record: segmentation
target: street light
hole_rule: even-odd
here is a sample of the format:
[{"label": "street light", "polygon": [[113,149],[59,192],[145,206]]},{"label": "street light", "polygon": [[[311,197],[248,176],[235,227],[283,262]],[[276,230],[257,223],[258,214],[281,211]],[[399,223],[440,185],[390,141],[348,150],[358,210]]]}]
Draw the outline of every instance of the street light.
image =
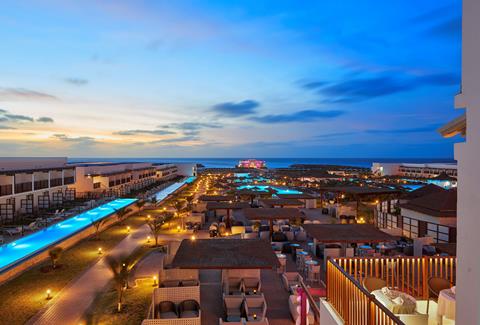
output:
[{"label": "street light", "polygon": [[46,292],[46,300],[50,300],[52,298],[51,294],[51,290],[49,289],[47,289]]}]

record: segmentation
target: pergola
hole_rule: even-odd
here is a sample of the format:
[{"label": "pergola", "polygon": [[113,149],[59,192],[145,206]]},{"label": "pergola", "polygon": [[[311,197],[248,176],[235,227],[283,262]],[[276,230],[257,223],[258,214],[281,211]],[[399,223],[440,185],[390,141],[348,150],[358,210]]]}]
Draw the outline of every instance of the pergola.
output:
[{"label": "pergola", "polygon": [[[356,213],[358,218],[359,207],[361,200],[365,198],[373,197],[377,197],[385,195],[393,196],[398,195],[402,193],[400,190],[388,188],[383,188],[363,186],[335,186],[333,187],[324,187],[317,189],[321,193],[329,192],[334,193],[340,193],[347,194],[353,196],[356,202]],[[321,200],[323,200],[323,196],[321,194]]]},{"label": "pergola", "polygon": [[258,202],[266,207],[280,207],[282,208],[287,206],[290,207],[303,207],[304,205],[305,204],[301,201],[297,199],[289,198],[286,199],[282,198],[273,198],[269,199],[262,199]]},{"label": "pergola", "polygon": [[225,202],[234,201],[235,199],[236,198],[232,195],[203,195],[199,197],[200,202],[201,201],[208,202]]},{"label": "pergola", "polygon": [[273,220],[285,219],[292,220],[304,216],[300,210],[296,208],[247,208],[243,210],[244,214],[247,219],[252,220],[266,220],[269,222],[270,230],[270,236],[273,232]]},{"label": "pergola", "polygon": [[206,207],[207,211],[214,211],[216,218],[216,211],[219,210],[226,210],[227,216],[227,227],[230,227],[230,223],[231,211],[234,210],[238,210],[248,208],[250,207],[250,204],[246,202],[215,202],[211,201],[213,202],[207,202],[207,203]]},{"label": "pergola", "polygon": [[356,243],[375,242],[375,243],[398,240],[399,239],[378,229],[373,225],[365,224],[304,224],[303,226],[309,236],[320,242],[327,243]]},{"label": "pergola", "polygon": [[278,259],[268,242],[257,239],[235,239],[200,239],[194,240],[186,239],[182,241],[172,262],[172,267],[183,269],[270,269],[279,266]]},{"label": "pergola", "polygon": [[397,238],[379,230],[375,226],[367,224],[304,224],[303,226],[308,235],[313,238],[315,247],[317,242],[328,243],[341,243],[342,249],[342,255],[345,255],[346,245],[350,243],[377,243],[397,240]]}]

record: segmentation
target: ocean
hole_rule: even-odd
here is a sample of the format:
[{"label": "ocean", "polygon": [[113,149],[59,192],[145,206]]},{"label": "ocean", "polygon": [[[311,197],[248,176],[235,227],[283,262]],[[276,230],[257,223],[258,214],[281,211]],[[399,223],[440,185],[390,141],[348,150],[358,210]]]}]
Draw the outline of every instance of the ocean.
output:
[{"label": "ocean", "polygon": [[[415,163],[455,163],[455,160],[446,158],[447,159],[399,158],[254,158],[266,161],[267,167],[272,168],[283,168],[291,166],[293,164],[324,164],[370,168],[373,162],[392,162]],[[249,158],[69,158],[69,162],[87,162],[98,161],[121,162],[139,162],[166,163],[198,163],[211,168],[230,168],[235,166],[240,160]]]}]

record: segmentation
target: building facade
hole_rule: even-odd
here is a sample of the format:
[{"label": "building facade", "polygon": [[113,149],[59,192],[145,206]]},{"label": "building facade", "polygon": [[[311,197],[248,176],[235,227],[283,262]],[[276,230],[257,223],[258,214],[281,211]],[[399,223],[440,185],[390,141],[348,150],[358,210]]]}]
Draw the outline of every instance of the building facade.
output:
[{"label": "building facade", "polygon": [[0,158],[0,222],[5,223],[13,220],[20,215],[31,215],[44,210],[56,207],[60,207],[65,201],[71,201],[75,199],[75,189],[70,188],[75,182],[75,168],[67,164],[67,158],[63,157],[54,157],[50,158]]},{"label": "building facade", "polygon": [[442,174],[445,174],[451,177],[457,177],[457,164],[448,164],[430,163],[424,164],[402,163],[382,163],[374,162],[371,169],[372,173],[379,176],[399,176],[415,178],[423,178],[428,179],[437,177]]}]

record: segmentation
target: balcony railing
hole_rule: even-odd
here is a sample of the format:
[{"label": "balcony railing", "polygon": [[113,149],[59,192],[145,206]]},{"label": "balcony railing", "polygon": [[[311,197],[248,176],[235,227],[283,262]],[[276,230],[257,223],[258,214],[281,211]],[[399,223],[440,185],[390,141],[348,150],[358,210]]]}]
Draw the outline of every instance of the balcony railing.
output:
[{"label": "balcony railing", "polygon": [[423,257],[391,257],[365,258],[361,257],[355,258],[335,258],[336,264],[340,266],[347,274],[360,283],[362,283],[365,277],[374,277],[384,279],[387,283],[388,287],[395,288],[411,295],[417,298],[428,299],[428,287],[427,282],[430,277],[441,277],[449,280],[451,284],[455,284],[456,264],[457,260],[456,257],[441,257],[435,256],[429,257],[425,256]]},{"label": "balcony railing", "polygon": [[394,324],[403,325],[404,323],[382,304],[376,300],[375,296],[370,293],[354,278],[349,274],[334,260],[329,259],[327,263],[326,277],[327,281],[327,300],[335,309],[340,316],[344,320],[345,324],[366,325],[392,325]]}]

